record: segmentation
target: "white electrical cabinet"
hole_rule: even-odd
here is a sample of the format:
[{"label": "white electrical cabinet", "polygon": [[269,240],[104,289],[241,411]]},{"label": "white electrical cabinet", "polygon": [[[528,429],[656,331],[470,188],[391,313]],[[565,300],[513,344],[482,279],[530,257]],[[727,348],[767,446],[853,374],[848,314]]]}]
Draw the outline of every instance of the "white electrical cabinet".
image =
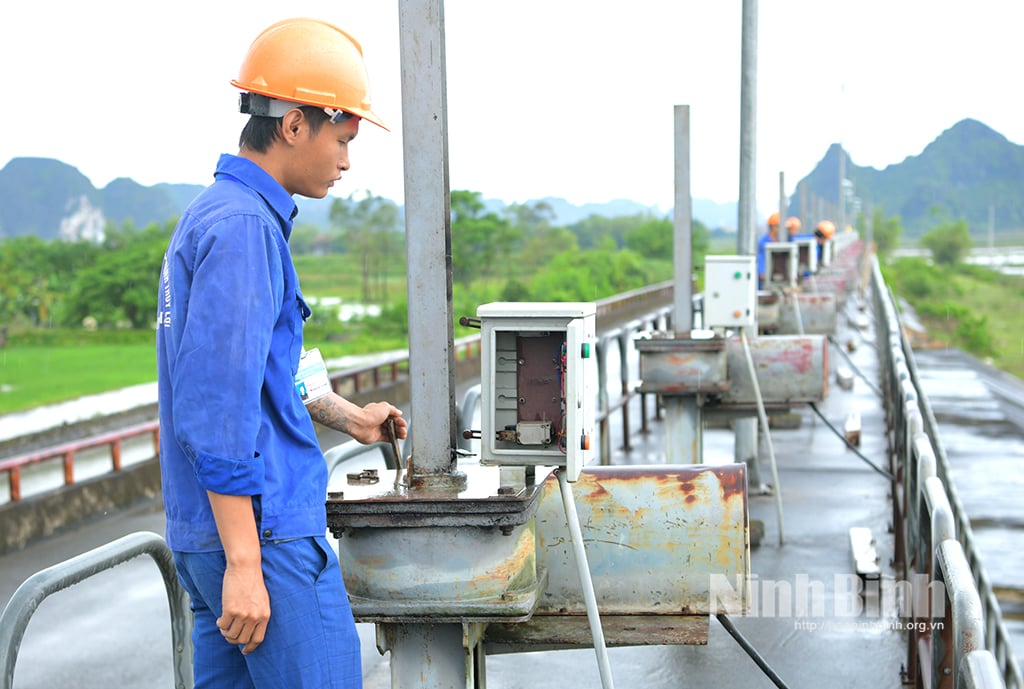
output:
[{"label": "white electrical cabinet", "polygon": [[765,287],[773,286],[795,287],[797,282],[798,248],[793,242],[768,242],[765,246],[765,260],[766,264]]},{"label": "white electrical cabinet", "polygon": [[741,327],[752,328],[756,327],[757,289],[756,256],[724,255],[707,255],[705,261],[705,285],[703,305],[704,328],[734,328]]},{"label": "white electrical cabinet", "polygon": [[797,272],[799,278],[816,273],[818,269],[818,244],[816,238],[812,237],[805,239],[796,239],[792,242],[797,246],[798,262]]},{"label": "white electrical cabinet", "polygon": [[596,361],[595,304],[588,302],[495,302],[478,307],[481,331],[481,461],[485,464],[520,466],[565,466],[568,481],[575,481],[591,456],[591,442],[594,435],[596,399]]}]

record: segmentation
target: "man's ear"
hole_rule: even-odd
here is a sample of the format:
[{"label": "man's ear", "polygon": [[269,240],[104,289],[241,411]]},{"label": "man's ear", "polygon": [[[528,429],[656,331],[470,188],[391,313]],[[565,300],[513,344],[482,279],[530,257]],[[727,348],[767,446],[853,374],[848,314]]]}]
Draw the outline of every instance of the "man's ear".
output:
[{"label": "man's ear", "polygon": [[306,125],[305,116],[302,110],[297,107],[289,110],[284,114],[281,120],[281,133],[284,140],[289,143],[293,143]]}]

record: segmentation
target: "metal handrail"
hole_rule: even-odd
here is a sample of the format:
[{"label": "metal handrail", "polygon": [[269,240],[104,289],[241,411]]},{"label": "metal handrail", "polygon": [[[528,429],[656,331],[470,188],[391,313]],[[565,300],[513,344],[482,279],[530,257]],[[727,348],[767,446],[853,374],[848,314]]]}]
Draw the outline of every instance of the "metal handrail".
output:
[{"label": "metal handrail", "polygon": [[[911,505],[920,505],[920,492],[928,483],[928,470],[915,466],[916,480],[911,482],[910,463],[934,461],[934,473],[940,480],[953,516],[957,541],[962,549],[971,577],[971,584],[979,601],[985,623],[983,629],[984,647],[992,653],[1000,668],[1002,679],[1008,689],[1024,689],[1020,666],[1012,654],[1009,634],[1003,621],[1000,606],[979,556],[969,519],[952,481],[949,462],[938,433],[938,426],[928,400],[918,385],[919,376],[912,348],[895,306],[895,299],[886,286],[877,259],[872,259],[871,273],[877,324],[882,332],[878,338],[883,380],[887,403],[886,418],[893,435],[893,448],[905,450],[902,454],[896,453],[898,476],[906,484],[913,482],[916,493],[905,491],[905,516]],[[918,412],[928,444],[913,452],[914,436],[908,441],[912,412]],[[908,555],[920,549],[920,529],[906,530],[908,542],[903,544],[904,552],[896,554],[907,565]],[[911,397],[915,403],[914,408],[906,404]]]},{"label": "metal handrail", "polygon": [[967,654],[975,650],[983,649],[985,641],[984,614],[981,601],[973,580],[973,576],[961,545],[957,540],[947,539],[939,543],[936,553],[937,570],[935,579],[944,585],[945,608],[942,625],[932,630],[933,638],[942,637],[942,643],[933,642],[932,675],[935,686],[940,684],[938,678],[950,675],[956,678]]},{"label": "metal handrail", "polygon": [[143,554],[149,555],[156,563],[164,581],[170,610],[172,639],[172,662],[175,689],[190,689],[193,685],[192,667],[191,618],[188,596],[178,581],[171,551],[162,537],[150,532],[136,532],[40,571],[28,578],[15,592],[0,615],[0,689],[12,689],[17,656],[26,629],[32,616],[42,601],[52,594]]},{"label": "metal handrail", "polygon": [[16,502],[22,499],[21,480],[21,471],[24,467],[62,457],[65,486],[74,484],[74,460],[77,453],[83,450],[107,446],[110,450],[112,471],[120,471],[122,467],[121,455],[122,441],[138,436],[152,434],[154,455],[159,457],[159,421],[151,421],[123,429],[52,447],[11,457],[0,461],[0,474],[6,473],[8,477],[11,501]]},{"label": "metal handrail", "polygon": [[969,653],[963,658],[958,679],[963,689],[995,689],[1002,686],[1002,679],[997,662],[993,654],[987,650],[977,650]]}]

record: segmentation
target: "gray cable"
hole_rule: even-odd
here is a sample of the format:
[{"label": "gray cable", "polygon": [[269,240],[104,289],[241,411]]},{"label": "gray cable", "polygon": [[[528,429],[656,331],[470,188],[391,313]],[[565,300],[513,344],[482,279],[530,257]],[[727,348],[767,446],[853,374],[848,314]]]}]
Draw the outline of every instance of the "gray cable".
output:
[{"label": "gray cable", "polygon": [[757,651],[736,628],[728,617],[723,613],[719,613],[715,616],[721,624],[773,683],[778,689],[789,689],[785,683]]}]

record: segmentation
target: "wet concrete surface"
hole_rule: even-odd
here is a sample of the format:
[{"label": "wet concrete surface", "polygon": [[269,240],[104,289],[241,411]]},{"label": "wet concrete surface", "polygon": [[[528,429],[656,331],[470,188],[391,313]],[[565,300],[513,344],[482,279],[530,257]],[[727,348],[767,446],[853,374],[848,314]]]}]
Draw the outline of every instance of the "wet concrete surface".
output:
[{"label": "wet concrete surface", "polygon": [[[799,425],[772,431],[784,506],[785,544],[781,546],[773,496],[750,497],[750,518],[765,524],[765,540],[751,551],[754,582],[820,582],[828,610],[803,618],[777,600],[773,610],[761,599],[749,616],[730,619],[790,687],[899,687],[905,640],[893,615],[867,609],[857,616],[839,608],[853,568],[848,538],[850,526],[867,526],[876,538],[883,572],[891,573],[892,544],[887,482],[844,447],[842,441],[807,408],[798,409]],[[14,676],[17,689],[112,686],[126,689],[172,685],[167,603],[158,569],[142,557],[51,597],[41,605],[26,634]],[[962,501],[977,521],[976,534],[987,570],[995,581],[1020,585],[1021,531],[1019,527],[1024,509],[1019,500],[1024,437],[1011,405],[985,385],[990,373],[953,353],[923,353],[917,356],[922,379],[926,382]],[[771,683],[716,620],[710,620],[707,646],[658,646],[609,649],[609,661],[618,687],[770,687]],[[93,521],[0,558],[0,605],[4,605],[19,584],[35,571],[136,530],[163,531],[163,512],[155,501]],[[600,679],[593,649],[488,656],[486,685],[492,689],[512,689],[561,686],[600,687]],[[837,426],[850,411],[860,412],[863,425],[861,453],[883,465],[887,448],[881,407],[873,391],[858,379],[851,392],[834,387],[818,409]],[[374,626],[360,623],[366,689],[390,687],[389,659],[376,653]],[[616,450],[612,463],[663,463],[664,445],[660,422],[652,422],[650,435],[634,437],[631,451]],[[732,433],[724,428],[705,431],[705,462],[732,462]],[[871,379],[878,380],[874,348],[861,346],[851,356],[853,363]],[[1018,659],[1024,639],[1013,625]],[[760,474],[770,476],[763,452]],[[630,414],[639,419],[639,405],[634,401]]]}]

